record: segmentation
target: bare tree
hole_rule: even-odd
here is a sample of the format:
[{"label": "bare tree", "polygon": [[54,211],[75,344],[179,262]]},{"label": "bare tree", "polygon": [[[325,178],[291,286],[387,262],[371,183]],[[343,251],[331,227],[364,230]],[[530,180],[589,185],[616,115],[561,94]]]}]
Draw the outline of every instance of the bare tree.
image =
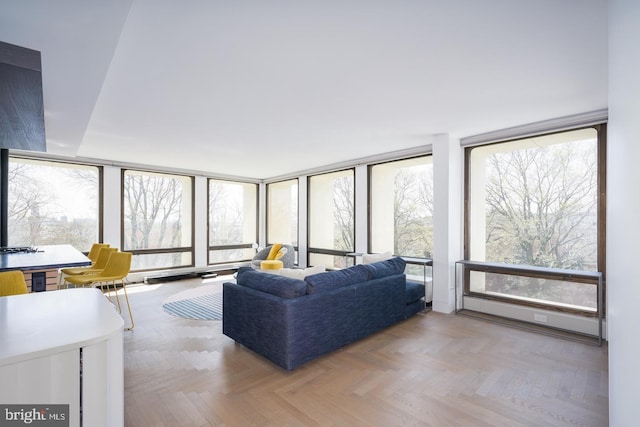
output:
[{"label": "bare tree", "polygon": [[342,250],[353,251],[355,246],[354,241],[354,215],[355,211],[354,206],[354,184],[352,176],[338,177],[334,182],[334,223],[335,249]]},{"label": "bare tree", "polygon": [[400,169],[395,176],[394,181],[394,253],[411,256],[431,256],[432,238],[432,215],[433,207],[431,174],[420,169],[416,171],[412,170]]},{"label": "bare tree", "polygon": [[596,234],[593,226],[596,216],[597,176],[594,150],[585,150],[577,143],[567,143],[555,146],[530,148],[490,156],[487,190],[487,258],[499,261],[550,267],[583,269],[589,264],[595,262],[596,252]]},{"label": "bare tree", "polygon": [[33,179],[32,174],[33,165],[11,162],[9,169],[9,186],[8,209],[9,235],[13,244],[24,245],[31,245],[42,244],[43,230],[48,219],[55,214],[49,211],[54,199],[52,191],[39,181]]},{"label": "bare tree", "polygon": [[87,213],[85,218],[78,218],[74,216],[79,206],[63,202],[72,193],[84,208],[96,202],[98,193],[98,179],[97,168],[89,168],[61,165],[54,165],[47,162],[23,162],[16,160],[9,163],[9,234],[12,245],[70,244],[82,250],[87,250],[97,237],[98,224],[97,205],[94,215]]},{"label": "bare tree", "polygon": [[238,243],[242,241],[243,226],[244,222],[243,208],[239,204],[237,199],[231,196],[227,190],[227,186],[236,184],[230,184],[211,182],[209,189],[209,224],[210,230],[209,239],[211,245],[220,245],[234,243]]},{"label": "bare tree", "polygon": [[[182,186],[178,179],[163,176],[135,174],[125,175],[124,190],[125,218],[128,222],[128,239],[127,246],[131,249],[142,249],[164,247],[173,245],[180,241],[180,230],[179,226],[181,219]],[[164,242],[168,231],[170,242]]]}]

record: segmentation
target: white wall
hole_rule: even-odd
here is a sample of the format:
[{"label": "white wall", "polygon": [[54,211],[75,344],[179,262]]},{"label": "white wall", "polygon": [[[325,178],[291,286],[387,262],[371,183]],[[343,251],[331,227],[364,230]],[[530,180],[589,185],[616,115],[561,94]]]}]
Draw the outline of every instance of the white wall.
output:
[{"label": "white wall", "polygon": [[463,150],[460,146],[459,140],[450,138],[448,134],[434,136],[433,143],[433,159],[434,201],[433,234],[434,247],[433,252],[433,310],[448,313],[454,311],[454,263],[462,258],[462,210]]},{"label": "white wall", "polygon": [[195,196],[194,205],[194,249],[194,263],[196,268],[207,267],[208,233],[208,208],[207,204],[208,198],[208,182],[206,177],[196,175],[194,185],[194,192]]},{"label": "white wall", "polygon": [[607,276],[609,356],[609,417],[611,426],[629,426],[638,424],[638,389],[640,382],[640,337],[636,332],[640,326],[640,273],[636,266],[640,257],[640,194],[638,188],[640,181],[640,84],[640,57],[638,47],[640,36],[640,3],[636,0],[609,0],[609,100],[607,214]]},{"label": "white wall", "polygon": [[104,210],[103,229],[103,237],[102,241],[122,250],[121,235],[121,167],[104,166],[103,171],[103,180],[104,184],[103,197]]}]

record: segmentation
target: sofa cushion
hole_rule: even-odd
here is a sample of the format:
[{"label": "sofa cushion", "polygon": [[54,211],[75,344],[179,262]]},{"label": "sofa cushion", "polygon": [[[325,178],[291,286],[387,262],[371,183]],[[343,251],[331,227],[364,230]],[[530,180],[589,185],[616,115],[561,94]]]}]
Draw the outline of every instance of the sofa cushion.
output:
[{"label": "sofa cushion", "polygon": [[371,253],[363,254],[362,259],[362,263],[365,264],[373,264],[371,263],[387,260],[393,257],[392,253],[390,252],[385,252],[381,253],[374,253],[376,254]]},{"label": "sofa cushion", "polygon": [[409,281],[409,279],[406,283],[406,304],[410,304],[421,299],[421,298],[425,297],[425,287],[424,283],[415,281]]},{"label": "sofa cushion", "polygon": [[402,258],[398,257],[394,257],[387,260],[377,262],[370,264],[363,265],[367,270],[369,274],[369,279],[375,279],[389,276],[399,274],[403,274],[405,269],[406,263]]},{"label": "sofa cushion", "polygon": [[344,286],[348,286],[368,280],[368,270],[362,265],[357,265],[344,269],[325,272],[308,276],[304,279],[307,284],[307,294],[313,294],[339,288]]},{"label": "sofa cushion", "polygon": [[325,267],[322,265],[311,267],[305,269],[301,268],[284,268],[277,271],[274,273],[287,277],[302,280],[306,277],[315,274],[321,273],[325,271]]},{"label": "sofa cushion", "polygon": [[298,297],[306,294],[307,285],[304,281],[287,277],[266,273],[247,267],[242,267],[238,270],[237,277],[237,284],[288,299]]}]

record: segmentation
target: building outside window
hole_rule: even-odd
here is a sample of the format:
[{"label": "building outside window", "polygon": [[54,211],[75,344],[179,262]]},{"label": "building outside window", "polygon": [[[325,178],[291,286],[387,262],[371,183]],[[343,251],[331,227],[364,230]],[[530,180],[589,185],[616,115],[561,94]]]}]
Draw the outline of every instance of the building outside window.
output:
[{"label": "building outside window", "polygon": [[308,201],[309,265],[323,265],[327,268],[342,268],[346,266],[346,254],[354,251],[355,228],[354,187],[354,169],[311,176],[308,181]]},{"label": "building outside window", "polygon": [[267,244],[279,243],[290,244],[297,248],[298,242],[298,179],[284,181],[267,184]]},{"label": "building outside window", "polygon": [[100,223],[101,167],[11,157],[9,161],[8,202],[8,245],[13,246],[31,246],[61,244],[70,244],[80,251],[88,252],[92,244],[99,241],[101,236]]},{"label": "building outside window", "polygon": [[132,270],[147,270],[193,266],[193,177],[129,170],[123,170],[123,249],[133,253]]},{"label": "building outside window", "polygon": [[[599,126],[481,146],[467,148],[467,163],[466,194],[468,210],[466,225],[466,260],[586,271],[602,271],[604,264],[604,230],[604,145]],[[595,312],[597,304],[596,287],[585,283],[522,276],[471,271],[468,292],[512,302],[517,301],[588,312]]]},{"label": "building outside window", "polygon": [[252,259],[256,252],[257,242],[258,208],[257,184],[209,179],[208,186],[208,207],[209,237],[208,241],[209,249],[209,264],[246,261]]}]

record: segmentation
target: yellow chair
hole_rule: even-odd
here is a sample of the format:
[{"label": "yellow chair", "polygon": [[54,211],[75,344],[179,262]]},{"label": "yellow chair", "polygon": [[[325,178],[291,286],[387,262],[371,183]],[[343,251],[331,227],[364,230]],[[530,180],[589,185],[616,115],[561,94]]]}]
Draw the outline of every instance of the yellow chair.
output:
[{"label": "yellow chair", "polygon": [[73,272],[79,269],[92,268],[95,264],[99,255],[101,249],[105,247],[109,247],[109,244],[99,243],[94,243],[91,248],[87,256],[92,262],[91,266],[87,267],[69,268],[60,269],[58,273],[58,289],[61,289],[62,279],[63,275],[82,274],[84,273]]},{"label": "yellow chair", "polygon": [[62,281],[64,285],[68,286],[68,277],[80,275],[100,273],[106,266],[112,252],[118,251],[118,248],[106,247],[101,247],[99,250],[99,254],[95,262],[91,266],[72,268],[65,268],[61,270],[60,278],[64,278],[64,280],[60,279],[59,280],[58,290],[61,288],[60,282]]},{"label": "yellow chair", "polygon": [[124,329],[129,330],[134,328],[134,323],[126,289],[126,277],[130,271],[132,255],[130,252],[123,252],[111,251],[105,267],[101,272],[79,275],[67,276],[65,280],[77,286],[100,286],[101,290],[109,295],[111,292],[110,285],[115,295],[118,309],[121,314],[122,311],[119,298],[117,285],[121,284],[125,297],[131,322],[131,326]]},{"label": "yellow chair", "polygon": [[24,274],[19,270],[12,270],[10,271],[0,272],[0,297],[3,296],[26,294],[28,293],[28,289],[25,281]]},{"label": "yellow chair", "polygon": [[101,243],[94,243],[91,248],[87,256],[92,262],[93,263],[95,263],[99,255],[101,249],[105,247],[109,247],[110,245],[109,244]]}]

